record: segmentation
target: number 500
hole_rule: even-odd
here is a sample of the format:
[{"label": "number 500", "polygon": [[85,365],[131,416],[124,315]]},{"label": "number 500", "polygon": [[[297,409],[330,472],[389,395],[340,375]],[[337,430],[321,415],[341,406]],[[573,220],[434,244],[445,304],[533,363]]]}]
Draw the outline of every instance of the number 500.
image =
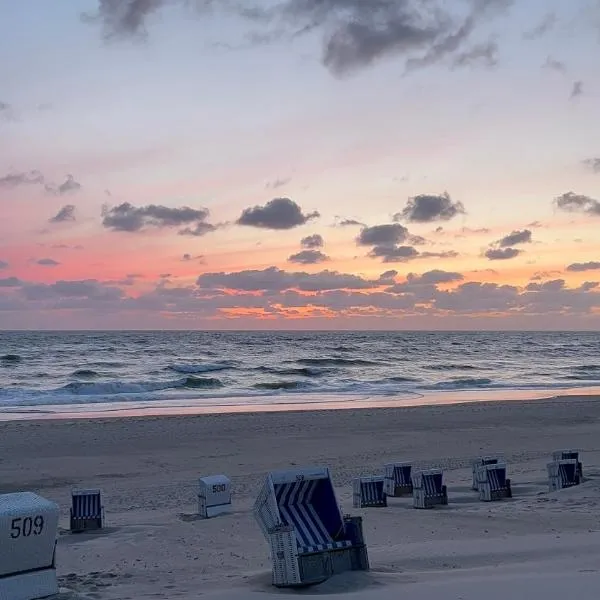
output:
[{"label": "number 500", "polygon": [[21,537],[30,537],[32,534],[36,536],[42,533],[44,526],[44,519],[42,515],[38,515],[34,517],[21,517],[12,519],[11,526],[11,532],[10,537],[14,539]]}]

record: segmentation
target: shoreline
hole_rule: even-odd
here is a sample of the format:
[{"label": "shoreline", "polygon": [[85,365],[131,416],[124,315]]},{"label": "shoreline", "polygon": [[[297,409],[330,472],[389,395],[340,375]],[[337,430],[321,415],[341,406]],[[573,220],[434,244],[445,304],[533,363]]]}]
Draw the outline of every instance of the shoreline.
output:
[{"label": "shoreline", "polygon": [[218,398],[219,402],[206,403],[207,399],[189,400],[170,400],[130,402],[63,404],[29,407],[9,407],[0,409],[0,422],[25,421],[55,421],[173,417],[230,414],[252,414],[288,412],[335,411],[386,409],[400,409],[463,405],[490,405],[523,402],[561,401],[568,398],[589,401],[600,400],[600,386],[562,388],[558,394],[556,389],[528,390],[469,390],[434,392],[415,394],[411,397],[401,396],[339,395],[331,394],[326,401],[320,394],[303,394],[300,403],[297,395],[283,394],[277,397],[277,402],[264,403],[254,402],[235,404],[226,401],[238,400],[237,396]]}]

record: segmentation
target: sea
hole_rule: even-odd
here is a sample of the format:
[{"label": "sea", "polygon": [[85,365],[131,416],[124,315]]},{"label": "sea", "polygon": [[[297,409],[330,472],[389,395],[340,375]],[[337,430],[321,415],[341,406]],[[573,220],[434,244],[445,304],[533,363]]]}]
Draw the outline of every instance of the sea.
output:
[{"label": "sea", "polygon": [[23,332],[0,332],[0,412],[17,408],[80,405],[149,405],[167,400],[192,401],[205,406],[266,404],[292,400],[296,404],[319,398],[326,403],[328,398],[412,398],[457,391],[522,390],[557,390],[600,386],[600,332],[270,332],[131,331]]}]

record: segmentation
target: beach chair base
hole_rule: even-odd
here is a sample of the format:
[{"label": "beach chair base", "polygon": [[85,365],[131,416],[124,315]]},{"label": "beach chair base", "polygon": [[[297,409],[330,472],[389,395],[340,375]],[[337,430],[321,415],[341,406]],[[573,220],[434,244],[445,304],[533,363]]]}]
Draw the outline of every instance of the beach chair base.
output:
[{"label": "beach chair base", "polygon": [[88,531],[93,531],[101,529],[104,527],[104,516],[98,517],[77,517],[73,516],[73,512],[71,508],[70,519],[70,529],[71,533],[80,533]]},{"label": "beach chair base", "polygon": [[431,495],[425,495],[424,490],[418,489],[413,491],[413,507],[417,509],[428,509],[440,505],[448,505],[447,487],[443,485],[441,494]]},{"label": "beach chair base", "polygon": [[54,568],[44,569],[0,577],[0,599],[5,600],[33,600],[54,595],[59,593],[59,589],[56,572]]},{"label": "beach chair base", "polygon": [[232,511],[232,504],[231,502],[223,504],[210,506],[206,506],[206,498],[199,496],[199,508],[198,513],[201,518],[211,518],[219,515],[228,513]]},{"label": "beach chair base", "polygon": [[413,493],[413,488],[412,484],[408,484],[404,485],[393,485],[387,487],[386,495],[392,497],[400,497],[411,496]]},{"label": "beach chair base", "polygon": [[479,499],[484,502],[497,501],[512,498],[512,491],[510,479],[505,479],[505,487],[498,489],[491,489],[491,484],[488,482],[479,485]]}]

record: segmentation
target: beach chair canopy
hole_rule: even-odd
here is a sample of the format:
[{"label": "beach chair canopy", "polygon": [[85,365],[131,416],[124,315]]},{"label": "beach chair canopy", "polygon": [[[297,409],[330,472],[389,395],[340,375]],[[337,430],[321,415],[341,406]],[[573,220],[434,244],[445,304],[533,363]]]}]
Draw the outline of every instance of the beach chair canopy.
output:
[{"label": "beach chair canopy", "polygon": [[302,469],[270,472],[255,506],[255,515],[260,526],[266,536],[276,527],[289,526],[294,528],[297,543],[300,548],[330,548],[334,542],[342,540],[345,531],[342,512],[337,502],[328,468],[306,468]]},{"label": "beach chair canopy", "polygon": [[431,469],[429,470],[416,472],[413,478],[413,483],[415,487],[424,488],[428,495],[433,495],[442,493],[443,481],[443,472],[439,469]]}]

